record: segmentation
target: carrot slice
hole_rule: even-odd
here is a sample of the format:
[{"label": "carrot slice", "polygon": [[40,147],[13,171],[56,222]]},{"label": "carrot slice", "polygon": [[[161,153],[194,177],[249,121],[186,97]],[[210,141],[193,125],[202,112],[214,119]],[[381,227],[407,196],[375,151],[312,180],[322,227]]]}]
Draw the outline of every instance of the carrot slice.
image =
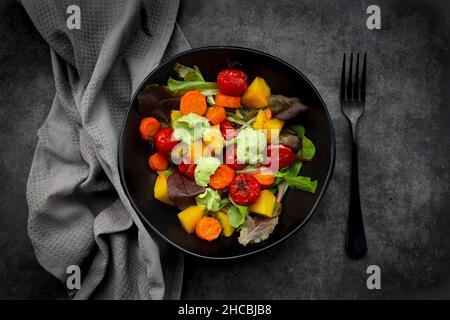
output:
[{"label": "carrot slice", "polygon": [[232,96],[228,96],[220,92],[219,91],[215,97],[215,101],[216,105],[228,108],[240,108],[241,106],[241,97],[237,96],[237,97]]},{"label": "carrot slice", "polygon": [[197,223],[195,227],[195,231],[197,236],[202,239],[209,241],[211,241],[217,239],[220,234],[222,230],[222,228],[218,220],[214,218],[206,216],[203,216]]},{"label": "carrot slice", "polygon": [[157,152],[150,156],[149,160],[149,164],[152,170],[157,171],[163,171],[167,169],[169,165],[169,161],[166,155],[162,152]]},{"label": "carrot slice", "polygon": [[148,140],[155,135],[155,134],[161,127],[161,126],[160,122],[156,119],[152,117],[146,117],[141,120],[139,129],[140,131],[141,136],[144,140]]},{"label": "carrot slice", "polygon": [[203,115],[206,111],[207,108],[206,97],[200,93],[201,92],[194,90],[196,91],[189,91],[182,96],[180,102],[180,110],[183,115],[186,115],[190,113],[195,113],[199,115]]},{"label": "carrot slice", "polygon": [[235,175],[235,171],[227,165],[223,164],[215,171],[213,175],[211,175],[209,185],[213,188],[219,190],[221,190],[227,188],[231,183],[232,182]]},{"label": "carrot slice", "polygon": [[259,170],[255,173],[253,175],[256,179],[260,185],[261,187],[266,188],[272,186],[275,181],[275,176],[272,171],[266,168],[259,168]]},{"label": "carrot slice", "polygon": [[226,115],[224,107],[220,106],[216,106],[212,107],[207,110],[206,117],[210,122],[211,124],[216,125],[221,123],[226,117]]}]

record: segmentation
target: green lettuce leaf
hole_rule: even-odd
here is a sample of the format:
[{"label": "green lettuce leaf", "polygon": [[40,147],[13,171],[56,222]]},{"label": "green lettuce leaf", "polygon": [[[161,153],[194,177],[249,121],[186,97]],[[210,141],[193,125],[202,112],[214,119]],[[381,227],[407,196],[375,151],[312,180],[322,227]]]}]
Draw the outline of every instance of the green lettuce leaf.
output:
[{"label": "green lettuce leaf", "polygon": [[174,122],[173,126],[174,132],[174,137],[178,140],[190,144],[194,141],[203,138],[203,132],[210,128],[210,124],[207,119],[194,113],[188,113],[190,114],[181,117]]},{"label": "green lettuce leaf", "polygon": [[304,136],[305,132],[305,128],[303,126],[299,125],[293,125],[289,127],[292,130],[301,138]]},{"label": "green lettuce leaf", "polygon": [[207,186],[210,180],[211,175],[214,173],[221,164],[221,162],[218,158],[212,157],[203,157],[205,158],[200,158],[197,163],[194,173],[195,181],[197,185],[205,187]]},{"label": "green lettuce leaf", "polygon": [[174,69],[177,73],[180,78],[186,81],[199,81],[204,82],[205,80],[202,75],[198,67],[196,66],[193,68],[185,66],[179,63],[175,63]]},{"label": "green lettuce leaf", "polygon": [[176,94],[180,95],[188,91],[194,90],[203,91],[203,90],[218,89],[217,83],[213,82],[197,81],[188,81],[176,80],[170,77],[169,78],[166,87],[172,92]]},{"label": "green lettuce leaf", "polygon": [[218,191],[214,190],[210,188],[206,188],[204,193],[201,194],[196,197],[196,203],[197,205],[205,208],[210,211],[217,212],[221,207],[221,197]]},{"label": "green lettuce leaf", "polygon": [[237,228],[244,224],[245,221],[248,213],[248,207],[236,205],[232,205],[227,211],[227,214],[230,225],[234,228]]},{"label": "green lettuce leaf", "polygon": [[228,197],[226,197],[220,200],[219,210],[224,208],[225,207],[229,204],[230,204],[230,201]]},{"label": "green lettuce leaf", "polygon": [[302,166],[302,162],[298,161],[295,162],[289,166],[287,171],[288,171],[289,176],[294,176],[292,177],[298,176],[298,175],[300,171]]},{"label": "green lettuce leaf", "polygon": [[297,154],[297,156],[299,156],[303,159],[308,161],[312,160],[315,154],[316,150],[314,145],[312,141],[305,136],[303,136],[302,139],[302,146],[300,150]]},{"label": "green lettuce leaf", "polygon": [[297,153],[297,157],[299,157],[305,160],[310,161],[312,160],[315,154],[316,150],[314,144],[310,139],[305,136],[305,129],[303,126],[299,125],[293,125],[289,127],[289,128],[295,132],[301,139],[301,148]]},{"label": "green lettuce leaf", "polygon": [[317,180],[313,180],[313,182],[309,177],[301,176],[294,177],[288,176],[284,177],[284,178],[288,185],[299,190],[315,193],[317,186]]}]

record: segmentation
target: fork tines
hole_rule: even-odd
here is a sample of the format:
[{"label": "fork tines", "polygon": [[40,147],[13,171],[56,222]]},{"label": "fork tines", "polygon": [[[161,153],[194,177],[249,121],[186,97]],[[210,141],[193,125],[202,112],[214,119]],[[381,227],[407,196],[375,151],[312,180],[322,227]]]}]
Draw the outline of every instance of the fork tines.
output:
[{"label": "fork tines", "polygon": [[360,76],[359,65],[360,55],[358,52],[356,55],[355,74],[353,74],[353,53],[350,54],[350,59],[347,83],[346,82],[346,54],[344,54],[341,78],[341,88],[340,97],[341,101],[352,100],[359,101],[364,104],[365,100],[366,76],[366,53],[364,53],[363,63],[362,67],[361,78]]}]

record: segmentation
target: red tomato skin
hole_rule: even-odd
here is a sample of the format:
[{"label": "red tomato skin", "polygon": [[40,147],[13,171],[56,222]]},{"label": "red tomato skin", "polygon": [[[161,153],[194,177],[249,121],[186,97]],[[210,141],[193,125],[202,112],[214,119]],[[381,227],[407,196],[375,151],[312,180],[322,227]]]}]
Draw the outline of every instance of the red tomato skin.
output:
[{"label": "red tomato skin", "polygon": [[195,178],[194,174],[196,165],[194,164],[186,164],[183,162],[178,165],[178,168],[180,172],[191,180],[195,180]]},{"label": "red tomato skin", "polygon": [[232,139],[237,136],[237,130],[236,130],[231,122],[227,120],[223,120],[220,124],[220,129],[221,133],[225,140],[229,140]]},{"label": "red tomato skin", "polygon": [[232,199],[235,203],[239,205],[248,206],[254,204],[257,200],[260,194],[260,186],[256,178],[249,174],[238,174],[233,180],[229,188],[229,193]]},{"label": "red tomato skin", "polygon": [[155,140],[155,144],[156,148],[158,151],[167,153],[172,151],[173,147],[178,144],[178,141],[172,139],[172,135],[174,130],[171,128],[162,128],[156,133],[154,138]]},{"label": "red tomato skin", "polygon": [[[267,157],[264,166],[268,167],[272,167],[278,163],[278,170],[284,169],[290,165],[295,161],[296,157],[295,153],[288,147],[282,144],[274,145],[276,144],[267,146]],[[278,150],[278,155],[274,151],[274,150]]]},{"label": "red tomato skin", "polygon": [[235,69],[225,69],[218,74],[217,79],[217,83],[221,92],[226,95],[233,96],[239,96],[243,94],[247,89],[247,75],[243,71]]},{"label": "red tomato skin", "polygon": [[226,164],[231,168],[234,170],[241,170],[245,168],[246,166],[246,164],[240,163],[238,163],[237,157],[236,150],[234,145],[231,145],[227,147],[225,151],[225,164]]}]

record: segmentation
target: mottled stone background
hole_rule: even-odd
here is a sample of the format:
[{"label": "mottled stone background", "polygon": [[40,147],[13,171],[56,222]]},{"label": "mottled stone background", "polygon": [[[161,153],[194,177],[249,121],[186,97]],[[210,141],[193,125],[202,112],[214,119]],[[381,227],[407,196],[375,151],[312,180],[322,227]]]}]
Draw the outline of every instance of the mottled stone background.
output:
[{"label": "mottled stone background", "polygon": [[[328,106],[335,128],[337,144],[337,158],[334,176],[319,209],[306,226],[292,238],[274,249],[246,258],[230,261],[208,261],[187,257],[183,299],[256,298],[273,299],[364,298],[450,298],[450,113],[449,106],[450,96],[449,13],[435,1],[337,1],[261,1],[183,0],[177,21],[193,47],[209,45],[235,45],[255,48],[274,54],[301,69],[315,84]],[[36,130],[43,122],[52,102],[54,88],[48,47],[36,31],[19,4],[12,0],[2,0],[0,6],[0,298],[41,299],[65,297],[62,285],[40,267],[36,261],[26,233],[27,210],[25,187],[37,138]],[[338,91],[342,53],[366,51],[368,55],[368,88],[366,112],[360,123],[360,178],[362,202],[369,247],[367,258],[357,261],[347,259],[343,248],[348,206],[350,155],[350,137],[346,121],[339,110]],[[380,265],[382,273],[382,290],[368,291],[365,284],[365,268],[371,264]],[[372,31],[365,27],[366,9],[369,4],[378,4],[382,11],[382,30]]]}]

